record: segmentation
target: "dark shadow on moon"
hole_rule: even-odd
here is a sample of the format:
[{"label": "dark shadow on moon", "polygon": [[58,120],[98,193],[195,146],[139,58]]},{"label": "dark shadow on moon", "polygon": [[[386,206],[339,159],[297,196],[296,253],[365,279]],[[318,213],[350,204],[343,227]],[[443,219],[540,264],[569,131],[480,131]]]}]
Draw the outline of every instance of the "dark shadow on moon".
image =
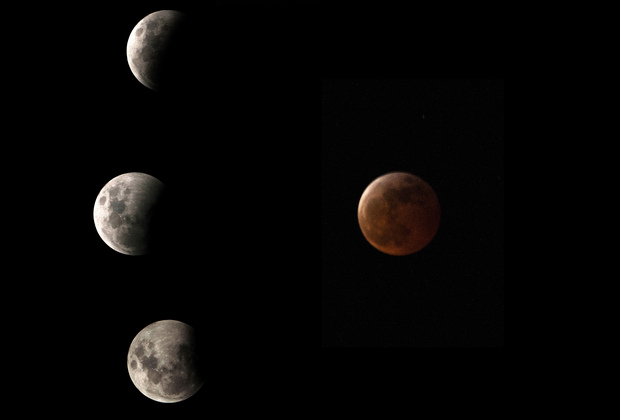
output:
[{"label": "dark shadow on moon", "polygon": [[172,213],[173,206],[170,202],[170,193],[168,189],[164,188],[159,199],[149,210],[145,215],[146,223],[148,231],[148,235],[146,239],[149,245],[150,252],[159,254],[170,252],[171,247],[173,218]]}]

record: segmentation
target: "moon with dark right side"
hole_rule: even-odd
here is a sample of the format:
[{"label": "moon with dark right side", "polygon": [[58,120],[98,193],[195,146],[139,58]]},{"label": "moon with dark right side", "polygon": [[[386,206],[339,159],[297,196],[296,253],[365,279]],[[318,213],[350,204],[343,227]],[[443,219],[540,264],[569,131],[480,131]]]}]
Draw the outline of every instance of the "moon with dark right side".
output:
[{"label": "moon with dark right side", "polygon": [[205,379],[201,364],[199,339],[195,330],[190,326],[180,321],[172,320],[162,320],[148,325],[136,335],[130,346],[127,357],[127,366],[130,377],[133,383],[142,394],[155,401],[167,403],[183,401],[194,395],[202,386]]},{"label": "moon with dark right side", "polygon": [[187,14],[173,10],[159,10],[148,15],[138,22],[129,35],[126,51],[129,66],[133,74],[140,83],[152,90],[159,91],[173,90],[184,82],[188,75],[184,74],[188,67],[186,62],[187,56],[191,49],[188,45],[191,41],[193,36],[188,34]]},{"label": "moon with dark right side", "polygon": [[398,256],[408,255],[419,251],[429,244],[438,230],[440,219],[440,207],[438,198],[432,187],[425,181],[419,177],[405,172],[392,172],[379,177],[369,184],[361,196],[358,208],[358,222],[364,236],[371,245],[383,253]]},{"label": "moon with dark right side", "polygon": [[95,227],[101,238],[109,247],[118,252],[127,255],[141,255],[149,253],[159,246],[161,241],[163,228],[165,224],[162,217],[165,200],[164,195],[165,189],[163,183],[153,176],[137,172],[132,172],[117,176],[108,182],[99,193],[95,201],[93,212],[93,216]]}]

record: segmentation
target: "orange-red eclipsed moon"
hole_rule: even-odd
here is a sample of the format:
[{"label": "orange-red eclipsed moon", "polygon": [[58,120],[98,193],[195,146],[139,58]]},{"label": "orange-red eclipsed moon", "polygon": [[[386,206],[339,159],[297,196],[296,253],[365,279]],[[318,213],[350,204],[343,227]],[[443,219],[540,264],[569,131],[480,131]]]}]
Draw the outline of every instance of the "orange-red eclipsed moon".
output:
[{"label": "orange-red eclipsed moon", "polygon": [[440,219],[440,205],[436,194],[430,185],[421,178],[406,172],[392,172],[375,179],[365,190],[361,197],[358,208],[358,221],[363,234],[370,244],[380,251],[390,255],[402,256],[417,252],[426,246],[433,238],[438,230]]}]

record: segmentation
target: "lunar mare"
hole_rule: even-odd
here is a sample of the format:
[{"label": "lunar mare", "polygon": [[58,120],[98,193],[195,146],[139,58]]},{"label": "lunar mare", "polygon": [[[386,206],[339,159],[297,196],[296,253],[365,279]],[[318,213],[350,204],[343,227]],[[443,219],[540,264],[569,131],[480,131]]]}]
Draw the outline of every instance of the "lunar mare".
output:
[{"label": "lunar mare", "polygon": [[204,383],[204,379],[199,362],[199,353],[198,342],[194,328],[182,322],[174,320],[162,320],[149,325],[137,334],[130,346],[127,358],[127,366],[131,380],[139,391],[144,395],[153,400],[166,403],[177,402],[187,399],[196,393]]},{"label": "lunar mare", "polygon": [[358,221],[363,234],[370,244],[380,251],[392,255],[407,255],[417,252],[426,246],[433,238],[438,230],[440,218],[440,205],[436,194],[430,185],[417,176],[404,172],[394,172],[382,176],[376,179],[366,188],[361,197],[358,208]]},{"label": "lunar mare", "polygon": [[152,248],[154,240],[153,235],[156,210],[161,203],[164,189],[164,185],[156,178],[144,173],[134,172],[120,175],[114,178],[105,185],[96,198],[93,213],[93,217],[96,229],[103,241],[114,250],[127,255],[142,255],[148,253]]},{"label": "lunar mare", "polygon": [[138,22],[131,32],[127,44],[126,50],[129,67],[136,78],[145,86],[153,90],[161,90],[172,82],[167,74],[167,69],[178,64],[179,58],[169,53],[171,49],[182,50],[182,45],[175,45],[175,35],[182,26],[186,17],[184,13],[172,10],[161,10],[148,15]]}]

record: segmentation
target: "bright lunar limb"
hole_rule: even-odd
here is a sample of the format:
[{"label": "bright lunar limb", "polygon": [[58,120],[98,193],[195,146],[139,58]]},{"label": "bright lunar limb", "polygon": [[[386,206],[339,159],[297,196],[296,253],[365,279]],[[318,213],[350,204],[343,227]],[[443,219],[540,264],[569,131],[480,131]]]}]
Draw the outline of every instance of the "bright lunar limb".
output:
[{"label": "bright lunar limb", "polygon": [[433,238],[438,230],[440,218],[440,205],[436,194],[432,187],[421,178],[406,172],[392,172],[375,179],[362,194],[358,208],[358,222],[364,236],[372,246],[384,253],[397,256],[408,255],[419,251],[427,245]]},{"label": "bright lunar limb", "polygon": [[202,386],[204,382],[204,373],[201,366],[199,341],[195,330],[190,326],[182,322],[174,320],[162,320],[149,325],[137,334],[130,346],[127,357],[127,366],[130,377],[135,386],[142,394],[155,401],[167,403],[182,401],[194,395]]},{"label": "bright lunar limb", "polygon": [[151,251],[162,224],[161,215],[164,188],[164,184],[156,178],[147,174],[135,172],[120,175],[114,178],[105,185],[96,198],[93,213],[95,227],[101,238],[109,247],[120,253],[128,255],[142,255]]}]

